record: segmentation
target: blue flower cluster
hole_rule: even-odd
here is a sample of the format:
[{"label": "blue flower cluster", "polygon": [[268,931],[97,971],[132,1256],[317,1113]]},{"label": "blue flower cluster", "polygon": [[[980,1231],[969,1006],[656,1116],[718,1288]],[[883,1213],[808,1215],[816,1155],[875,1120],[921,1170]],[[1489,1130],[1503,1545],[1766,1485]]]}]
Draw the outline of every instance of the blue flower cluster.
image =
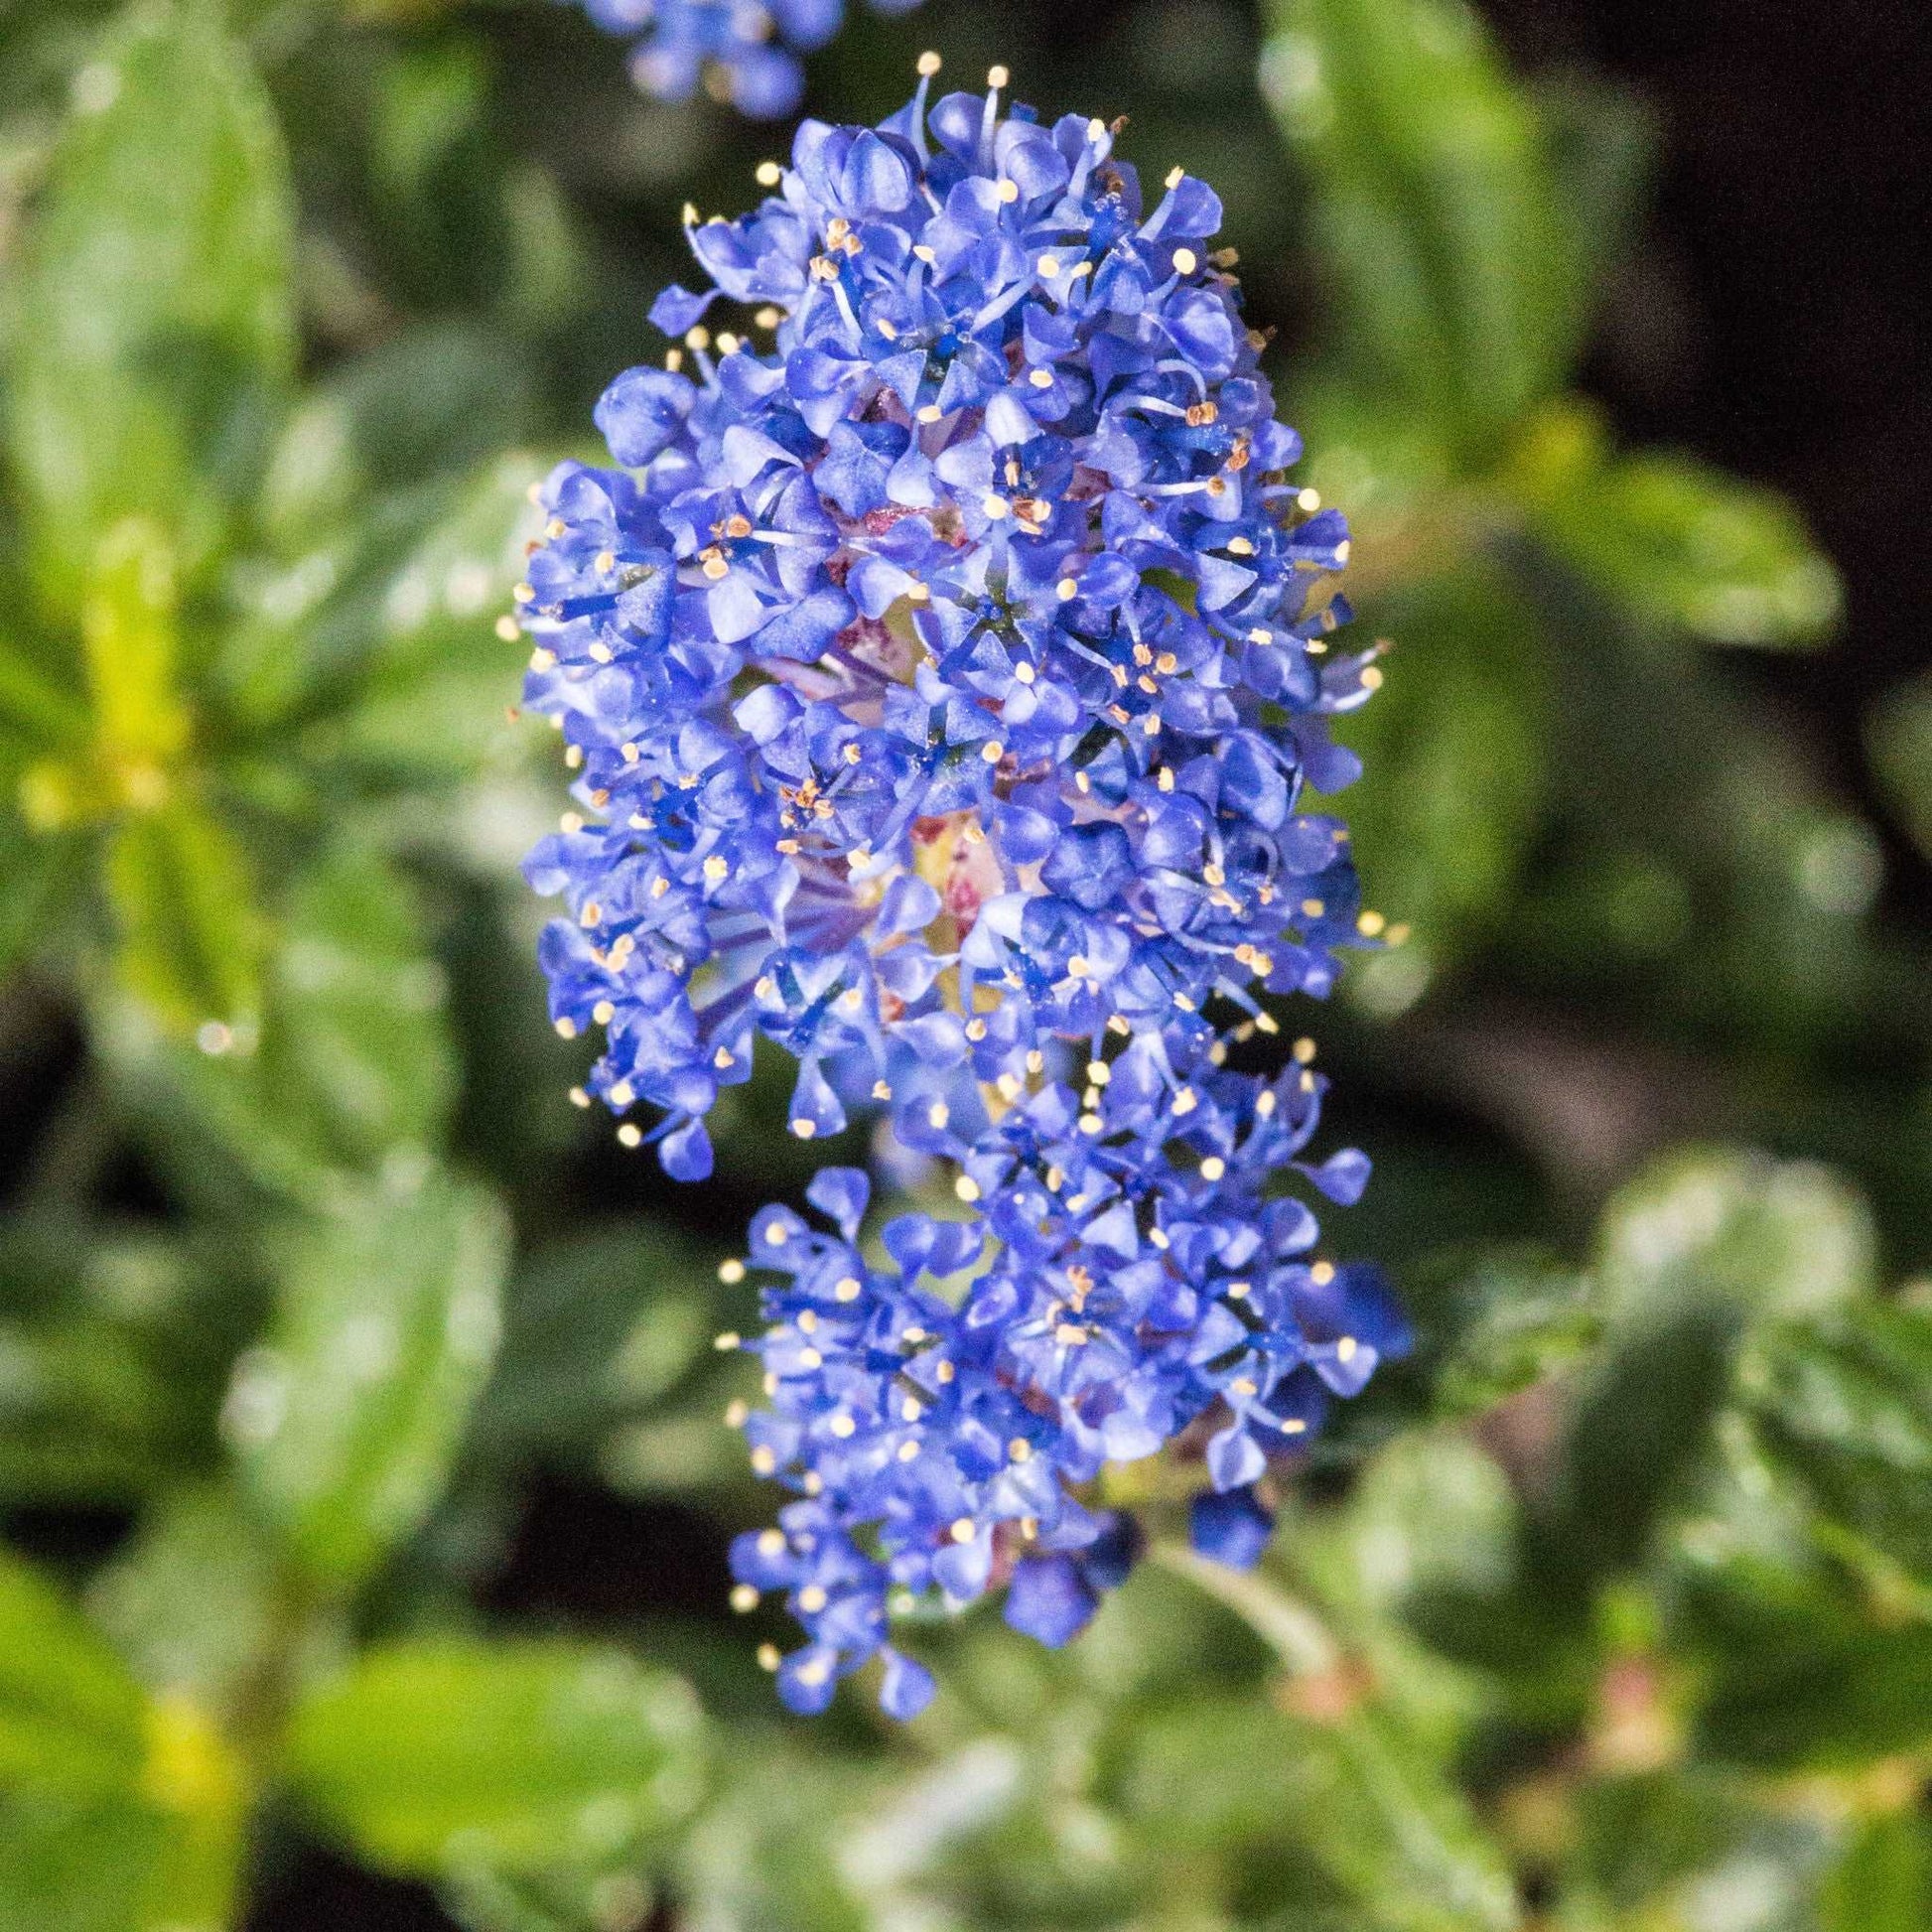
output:
[{"label": "blue flower cluster", "polygon": [[[1287,478],[1301,443],[1275,416],[1207,186],[1175,169],[1151,212],[1103,122],[1001,112],[1000,88],[928,102],[929,55],[913,102],[878,129],[805,124],[755,212],[686,225],[710,288],[666,291],[652,317],[685,346],[615,381],[597,411],[615,466],[561,465],[542,492],[550,520],[517,597],[533,649],[525,701],[563,729],[580,807],[528,860],[531,884],[569,904],[541,942],[558,1031],[604,1035],[585,1096],[657,1117],[619,1128],[683,1179],[711,1173],[705,1118],[723,1086],[747,1080],[760,1034],[796,1059],[791,1131],[822,1138],[878,1106],[906,1159],[951,1164],[968,1221],[907,1215],[884,1229],[885,1267],[861,1255],[862,1175],[827,1169],[809,1193],[836,1236],[772,1207],[754,1224],[750,1262],[780,1277],[764,1294],[767,1409],[746,1422],[756,1464],[799,1497],[734,1553],[744,1601],[782,1588],[809,1641],[778,1667],[785,1700],[804,1711],[884,1646],[892,1600],[931,1591],[957,1603],[1005,1583],[1008,1620],[1051,1643],[1073,1634],[1132,1556],[1132,1528],[1077,1498],[1102,1469],[1183,1441],[1204,1454],[1212,1488],[1193,1512],[1200,1548],[1251,1563],[1268,1533],[1260,1478],[1405,1339],[1376,1274],[1317,1258],[1314,1214],[1273,1185],[1291,1168],[1331,1200],[1354,1200],[1368,1172],[1358,1153],[1305,1164],[1323,1089],[1309,1041],[1271,1057],[1265,994],[1327,993],[1344,946],[1377,943],[1382,921],[1361,907],[1344,826],[1307,803],[1356,775],[1325,727],[1380,682],[1373,655],[1330,653],[1346,525]],[[885,1701],[906,1714],[931,1688],[915,1662],[889,1651]],[[742,334],[705,327],[719,300],[752,312]]]},{"label": "blue flower cluster", "polygon": [[[793,113],[802,95],[804,75],[799,57],[829,42],[842,26],[846,0],[582,0],[591,21],[608,33],[637,40],[630,67],[637,85],[657,98],[683,101],[702,83],[709,93],[755,118],[779,118]],[[910,11],[920,0],[870,0],[876,10],[895,15]]]}]

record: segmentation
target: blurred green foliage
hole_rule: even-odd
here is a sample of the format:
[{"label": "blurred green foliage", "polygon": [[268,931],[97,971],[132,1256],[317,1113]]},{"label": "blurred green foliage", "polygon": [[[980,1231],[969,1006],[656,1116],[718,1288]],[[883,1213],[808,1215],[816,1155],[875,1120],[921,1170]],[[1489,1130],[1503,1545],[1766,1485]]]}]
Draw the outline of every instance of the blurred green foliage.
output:
[{"label": "blurred green foliage", "polygon": [[[1652,130],[1638,104],[1593,82],[1525,83],[1455,0],[1276,0],[1262,26],[1201,0],[1088,64],[1135,129],[1157,170],[1180,149],[1224,189],[1259,320],[1312,276],[1323,323],[1279,378],[1317,488],[1351,512],[1362,622],[1392,641],[1382,693],[1348,728],[1371,774],[1345,801],[1372,893],[1414,936],[1363,963],[1323,1033],[1352,1126],[1381,1169],[1350,1241],[1395,1263],[1421,1338],[1285,1486],[1277,1552],[1249,1578],[1192,1559],[1158,1476],[1110,1474],[1166,1532],[1079,1645],[1048,1656],[979,1614],[920,1632],[943,1695],[902,1732],[851,1706],[812,1729],[780,1721],[750,1658],[764,1634],[707,1609],[723,1536],[766,1510],[720,1416],[746,1372],[708,1339],[753,1312],[713,1272],[747,1206],[805,1177],[764,1079],[734,1098],[715,1184],[676,1195],[563,1101],[576,1061],[543,1028],[516,859],[556,803],[541,735],[509,717],[519,653],[494,632],[531,531],[526,485],[581,441],[598,383],[648,349],[642,301],[671,271],[677,202],[747,194],[754,134],[628,95],[616,49],[563,9],[301,0],[0,4],[0,271],[6,484],[0,499],[0,1052],[11,1106],[0,1314],[0,1927],[78,1932],[300,1925],[305,1847],[422,1885],[475,1932],[1136,1927],[1143,1932],[1923,1932],[1932,1900],[1932,1113],[1925,934],[1884,906],[1874,828],[1813,773],[1724,649],[1816,646],[1839,621],[1839,585],[1788,503],[1681,454],[1624,450],[1572,383],[1600,296],[1640,220]],[[504,1607],[517,1546],[555,1486],[638,1503],[623,1608],[584,1608],[562,1557],[547,1614]],[[819,109],[871,115],[896,102],[918,35],[977,57],[989,23],[937,0],[915,23],[870,23],[821,59]],[[1901,832],[1932,856],[1932,693],[1911,685],[1868,719],[1869,775]]]}]

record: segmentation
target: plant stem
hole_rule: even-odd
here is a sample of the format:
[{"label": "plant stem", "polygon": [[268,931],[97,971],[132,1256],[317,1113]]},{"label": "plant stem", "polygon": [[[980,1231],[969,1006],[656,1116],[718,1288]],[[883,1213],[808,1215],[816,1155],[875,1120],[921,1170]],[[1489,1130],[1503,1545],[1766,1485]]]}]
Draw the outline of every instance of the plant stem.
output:
[{"label": "plant stem", "polygon": [[1203,1557],[1182,1542],[1163,1538],[1149,1545],[1149,1558],[1189,1581],[1240,1618],[1271,1647],[1291,1673],[1315,1674],[1333,1669],[1341,1660],[1341,1648],[1314,1611],[1256,1574],[1235,1571]]}]

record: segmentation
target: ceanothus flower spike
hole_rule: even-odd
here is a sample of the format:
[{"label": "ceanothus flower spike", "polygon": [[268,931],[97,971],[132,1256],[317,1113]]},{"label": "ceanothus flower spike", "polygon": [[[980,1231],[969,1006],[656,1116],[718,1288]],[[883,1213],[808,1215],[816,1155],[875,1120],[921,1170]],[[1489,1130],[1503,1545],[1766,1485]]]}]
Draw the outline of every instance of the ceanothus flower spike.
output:
[{"label": "ceanothus flower spike", "polygon": [[860,1251],[865,1176],[828,1169],[809,1192],[835,1236],[771,1207],[754,1225],[748,1265],[779,1277],[764,1293],[766,1408],[745,1422],[755,1466],[794,1491],[777,1524],[735,1549],[741,1601],[782,1590],[809,1642],[774,1666],[785,1702],[806,1711],[882,1649],[889,1709],[916,1710],[932,1681],[886,1642],[895,1607],[1007,1589],[1007,1620],[1052,1644],[1068,1638],[1133,1560],[1135,1527],[1093,1501],[1101,1471],[1185,1442],[1212,1485],[1193,1522],[1199,1548],[1252,1562],[1273,1519],[1259,1483],[1407,1337],[1377,1275],[1320,1257],[1314,1212],[1276,1186],[1285,1173],[1345,1204],[1368,1177],[1359,1153],[1306,1161],[1324,1087],[1309,1041],[1267,1072],[1274,1002],[1330,990],[1345,949],[1384,942],[1384,921],[1362,908],[1344,825],[1317,801],[1357,772],[1326,727],[1380,683],[1375,651],[1336,652],[1346,525],[1288,477],[1302,445],[1276,417],[1207,186],[1176,168],[1150,208],[1104,122],[1002,110],[1003,69],[984,94],[928,98],[937,57],[923,57],[914,100],[877,129],[806,122],[757,209],[685,225],[706,286],[665,291],[651,313],[683,345],[613,382],[596,414],[613,466],[560,465],[540,492],[550,519],[517,598],[533,647],[524,699],[562,731],[577,806],[526,863],[531,885],[566,901],[541,943],[555,1026],[603,1039],[585,1089],[682,1179],[711,1173],[706,1115],[765,1036],[796,1061],[790,1131],[810,1140],[884,1110],[889,1166],[951,1165],[965,1223],[906,1214],[882,1229],[883,1263]]}]

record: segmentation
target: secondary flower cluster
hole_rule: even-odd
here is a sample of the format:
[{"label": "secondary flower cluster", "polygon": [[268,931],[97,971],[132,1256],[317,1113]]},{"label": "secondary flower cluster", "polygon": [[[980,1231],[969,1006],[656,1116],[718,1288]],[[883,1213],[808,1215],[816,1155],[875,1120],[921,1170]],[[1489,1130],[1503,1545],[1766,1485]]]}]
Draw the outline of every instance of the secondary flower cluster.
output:
[{"label": "secondary flower cluster", "polygon": [[[699,85],[753,117],[775,118],[791,114],[804,91],[800,56],[830,42],[843,24],[845,0],[583,0],[584,9],[597,26],[615,35],[637,38],[630,69],[638,85],[659,99],[686,100]],[[870,0],[877,11],[892,14],[909,12],[920,0]]]},{"label": "secondary flower cluster", "polygon": [[[766,1296],[769,1411],[749,1423],[756,1461],[802,1496],[737,1555],[744,1589],[785,1588],[811,1639],[780,1670],[786,1699],[808,1709],[884,1643],[889,1589],[969,1597],[1010,1577],[1009,1620],[1059,1641],[1127,1561],[1129,1530],[1085,1509],[1071,1489],[1201,1425],[1214,1494],[1195,1510],[1202,1547],[1252,1561],[1267,1530],[1254,1482],[1402,1338],[1373,1275],[1313,1259],[1314,1216],[1269,1188],[1314,1132],[1321,1086],[1301,1049],[1278,1078],[1232,1067],[1274,1024],[1258,995],[1328,991],[1341,947],[1372,939],[1340,823],[1307,804],[1356,773],[1324,725],[1380,681],[1369,654],[1330,654],[1346,526],[1286,478],[1301,444],[1274,415],[1205,185],[1175,169],[1151,212],[1104,123],[1000,112],[1000,87],[928,103],[929,55],[914,101],[878,130],[807,122],[751,215],[686,224],[710,289],[666,291],[652,317],[688,349],[618,378],[597,411],[615,466],[562,465],[543,492],[550,519],[518,597],[534,648],[525,701],[562,727],[580,807],[529,859],[531,884],[569,904],[541,944],[558,1030],[604,1035],[587,1093],[657,1116],[647,1136],[674,1176],[711,1173],[705,1118],[723,1086],[748,1079],[759,1034],[794,1056],[793,1133],[831,1135],[858,1105],[888,1106],[899,1150],[955,1165],[968,1224],[907,1217],[885,1232],[892,1269],[869,1269],[854,1245],[863,1181],[829,1169],[811,1195],[841,1226],[836,1241],[772,1208],[755,1228],[751,1259],[789,1278]],[[1367,1163],[1351,1153],[1302,1172],[1332,1199],[1359,1193]],[[770,345],[704,326],[719,299],[746,306]],[[897,1658],[887,1702],[914,1707],[925,1679]]]}]

